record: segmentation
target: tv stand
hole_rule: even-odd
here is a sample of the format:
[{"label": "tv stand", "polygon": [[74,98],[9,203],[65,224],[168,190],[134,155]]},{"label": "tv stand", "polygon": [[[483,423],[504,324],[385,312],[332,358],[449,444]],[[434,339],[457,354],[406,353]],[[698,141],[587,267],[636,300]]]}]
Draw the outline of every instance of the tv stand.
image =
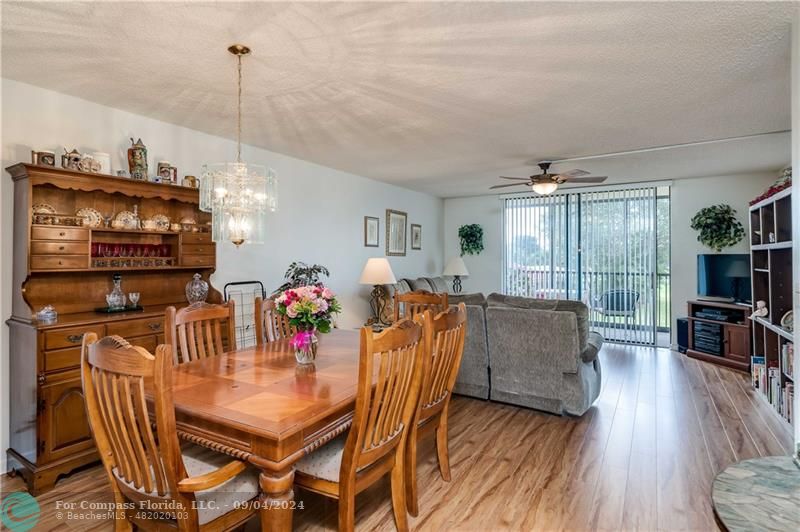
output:
[{"label": "tv stand", "polygon": [[733,303],[703,300],[688,301],[688,317],[689,327],[687,356],[743,371],[748,371],[752,352],[752,342],[749,315],[752,311],[751,307]]}]

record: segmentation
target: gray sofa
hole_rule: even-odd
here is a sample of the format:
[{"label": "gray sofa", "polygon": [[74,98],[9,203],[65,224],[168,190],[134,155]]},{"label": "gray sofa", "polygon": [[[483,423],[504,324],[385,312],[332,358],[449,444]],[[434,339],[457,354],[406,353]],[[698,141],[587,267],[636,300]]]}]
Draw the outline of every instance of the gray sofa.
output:
[{"label": "gray sofa", "polygon": [[465,302],[468,314],[468,329],[463,358],[455,389],[456,393],[533,408],[559,414],[582,415],[598,397],[601,383],[601,367],[597,356],[603,342],[602,335],[588,330],[588,308],[580,301],[534,299],[492,294],[485,300],[481,294],[450,296],[451,303]]}]

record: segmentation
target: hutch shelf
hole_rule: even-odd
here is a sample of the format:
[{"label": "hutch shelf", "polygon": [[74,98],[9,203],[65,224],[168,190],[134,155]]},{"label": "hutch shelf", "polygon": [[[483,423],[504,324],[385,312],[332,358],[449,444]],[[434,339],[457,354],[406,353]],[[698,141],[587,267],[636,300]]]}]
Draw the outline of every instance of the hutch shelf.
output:
[{"label": "hutch shelf", "polygon": [[782,317],[793,308],[792,291],[793,282],[792,261],[792,243],[791,188],[782,191],[751,206],[750,211],[750,245],[752,274],[752,294],[754,302],[761,300],[766,303],[769,313],[767,317],[757,317],[752,320],[752,331],[754,349],[751,364],[752,382],[760,397],[767,401],[790,424],[795,423],[792,402],[794,394],[793,364],[794,346],[793,332],[781,326]]},{"label": "hutch shelf", "polygon": [[[136,207],[142,220],[161,213],[176,222],[189,217],[197,222],[196,231],[209,220],[209,214],[199,211],[199,192],[195,189],[21,163],[6,168],[14,182],[13,277],[12,315],[8,322],[10,333],[11,445],[7,452],[11,466],[24,478],[33,496],[51,488],[59,477],[98,459],[85,414],[79,371],[82,339],[85,332],[121,336],[152,351],[164,338],[164,314],[167,306],[186,306],[185,286],[195,272],[208,281],[216,266],[216,249],[209,232],[157,232],[32,223],[42,218],[33,216],[33,206],[44,203],[53,207],[57,213],[72,214],[82,207],[92,207],[106,216]],[[112,274],[120,273],[124,292],[140,292],[143,311],[102,314],[93,309],[105,306],[105,295],[112,290]],[[59,312],[57,322],[49,324],[37,323],[35,313],[49,303]],[[208,301],[221,302],[221,294],[211,287]]]}]

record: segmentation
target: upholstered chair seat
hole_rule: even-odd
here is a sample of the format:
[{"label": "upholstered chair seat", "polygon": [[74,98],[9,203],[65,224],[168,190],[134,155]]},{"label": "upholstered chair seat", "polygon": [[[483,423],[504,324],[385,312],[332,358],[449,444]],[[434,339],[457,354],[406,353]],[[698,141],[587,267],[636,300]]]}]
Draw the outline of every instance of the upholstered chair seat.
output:
[{"label": "upholstered chair seat", "polygon": [[[197,503],[198,521],[200,525],[206,524],[253,499],[259,495],[258,470],[249,467],[235,477],[211,489],[194,493]],[[229,456],[216,452],[204,447],[192,444],[186,444],[181,447],[181,452],[185,469],[188,477],[195,477],[210,473],[222,467],[232,460]],[[118,478],[132,489],[151,497],[158,497],[157,489],[147,492],[143,486],[138,488],[131,482],[126,481],[117,474]]]},{"label": "upholstered chair seat", "polygon": [[[347,437],[346,433],[329,442],[312,453],[305,456],[297,462],[296,467],[297,471],[312,477],[330,481],[331,482],[338,482],[339,478],[344,447]],[[359,472],[362,468],[357,469]]]}]

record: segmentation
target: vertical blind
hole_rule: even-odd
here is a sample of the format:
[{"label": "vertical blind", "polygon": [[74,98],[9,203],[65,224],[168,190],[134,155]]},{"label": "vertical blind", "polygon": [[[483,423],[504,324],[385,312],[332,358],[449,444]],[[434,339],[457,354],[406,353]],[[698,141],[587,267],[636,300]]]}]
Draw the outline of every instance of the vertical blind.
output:
[{"label": "vertical blind", "polygon": [[641,344],[654,344],[659,323],[657,297],[663,290],[656,290],[658,239],[658,193],[654,186],[612,191],[554,194],[547,196],[514,197],[504,199],[504,290],[507,294],[546,299],[575,299],[584,301],[590,309],[592,328],[602,333],[608,340]]}]

